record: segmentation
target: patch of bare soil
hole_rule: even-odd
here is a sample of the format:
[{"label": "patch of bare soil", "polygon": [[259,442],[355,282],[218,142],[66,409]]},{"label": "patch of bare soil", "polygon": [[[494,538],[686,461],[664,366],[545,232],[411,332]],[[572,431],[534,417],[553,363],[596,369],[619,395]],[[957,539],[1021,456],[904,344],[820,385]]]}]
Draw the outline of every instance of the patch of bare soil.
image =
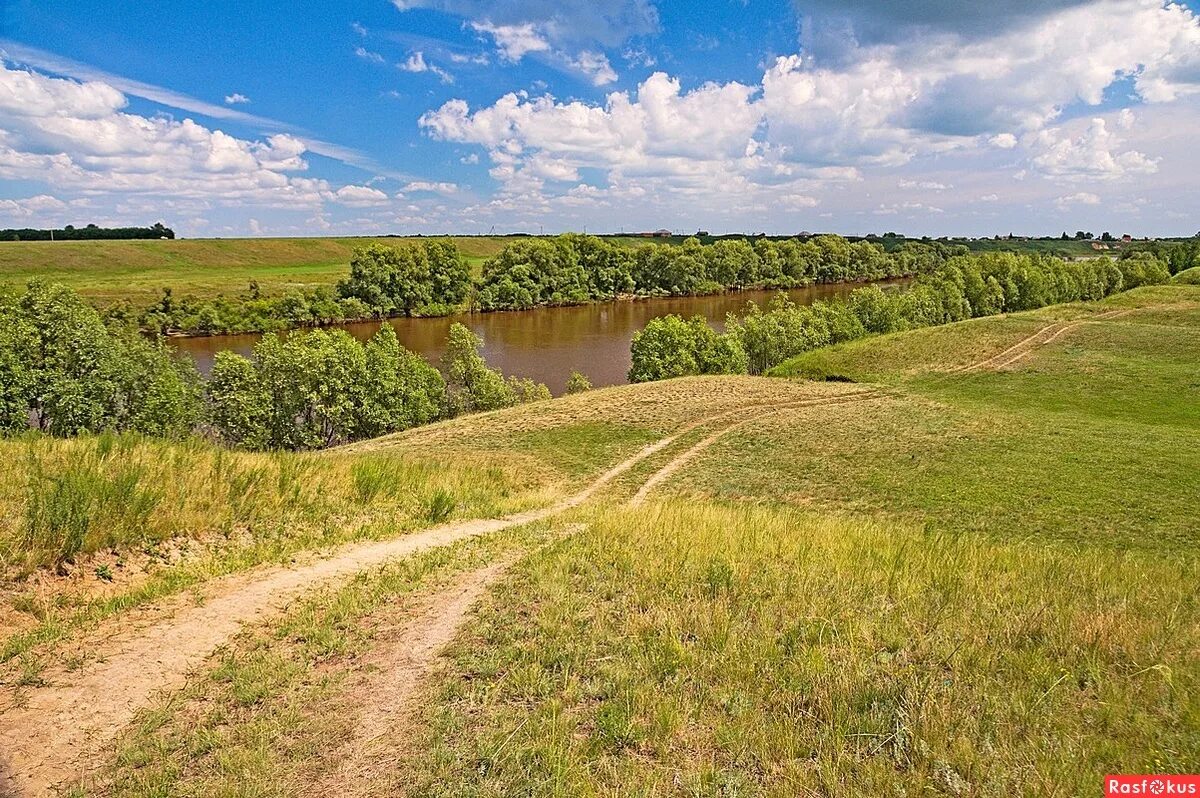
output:
[{"label": "patch of bare soil", "polygon": [[416,730],[413,719],[419,688],[438,663],[441,651],[450,643],[476,603],[505,570],[510,562],[496,562],[461,577],[450,587],[427,599],[405,622],[376,629],[371,652],[363,658],[339,699],[339,709],[353,714],[354,737],[330,754],[338,766],[304,793],[311,796],[348,796],[395,795],[395,785],[389,782],[409,748],[407,744]]}]

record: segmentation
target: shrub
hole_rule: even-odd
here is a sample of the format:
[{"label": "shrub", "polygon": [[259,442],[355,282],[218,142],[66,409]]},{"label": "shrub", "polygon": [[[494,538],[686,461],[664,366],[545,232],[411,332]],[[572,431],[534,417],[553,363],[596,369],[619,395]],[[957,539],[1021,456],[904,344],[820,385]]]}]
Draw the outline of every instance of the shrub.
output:
[{"label": "shrub", "polygon": [[566,382],[565,391],[567,395],[582,393],[592,389],[592,385],[587,376],[576,370],[572,370]]},{"label": "shrub", "polygon": [[736,333],[718,334],[699,315],[687,321],[674,314],[653,319],[642,331],[634,334],[631,346],[632,362],[629,378],[631,382],[641,382],[674,377],[701,374],[746,373],[748,366],[746,354]]}]

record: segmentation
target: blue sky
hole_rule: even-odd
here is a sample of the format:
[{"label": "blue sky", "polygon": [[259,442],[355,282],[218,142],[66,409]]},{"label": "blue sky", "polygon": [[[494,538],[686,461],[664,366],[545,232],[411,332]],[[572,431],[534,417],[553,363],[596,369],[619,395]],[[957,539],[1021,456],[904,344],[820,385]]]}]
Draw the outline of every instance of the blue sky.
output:
[{"label": "blue sky", "polygon": [[1012,0],[984,5],[939,0],[720,0],[706,5],[648,0],[517,2],[510,0],[365,0],[335,4],[282,2],[182,4],[105,3],[11,0],[0,3],[0,225],[141,224],[161,220],[188,236],[337,234],[669,229],[784,233],[811,230],[929,234],[1052,233],[1079,230],[1189,235],[1200,228],[1199,157],[1193,142],[1200,116],[1200,22],[1190,6],[1156,0]]}]

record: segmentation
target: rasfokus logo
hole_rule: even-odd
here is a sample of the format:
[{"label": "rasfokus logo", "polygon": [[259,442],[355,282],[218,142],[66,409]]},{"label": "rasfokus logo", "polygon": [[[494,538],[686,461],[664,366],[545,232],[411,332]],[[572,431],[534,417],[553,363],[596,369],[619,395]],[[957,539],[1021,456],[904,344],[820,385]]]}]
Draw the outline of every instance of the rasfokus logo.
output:
[{"label": "rasfokus logo", "polygon": [[1144,775],[1105,775],[1105,798],[1115,796],[1200,796],[1200,775],[1170,775],[1164,774]]}]

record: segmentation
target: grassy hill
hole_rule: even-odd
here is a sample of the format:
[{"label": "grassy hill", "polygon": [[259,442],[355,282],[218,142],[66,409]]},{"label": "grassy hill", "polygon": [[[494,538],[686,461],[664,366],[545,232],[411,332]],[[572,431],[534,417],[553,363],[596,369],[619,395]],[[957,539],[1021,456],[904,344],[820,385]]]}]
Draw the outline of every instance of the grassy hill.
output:
[{"label": "grassy hill", "polygon": [[[233,295],[246,291],[251,280],[257,281],[263,294],[277,294],[291,288],[331,285],[346,276],[353,249],[372,243],[397,244],[397,238],[354,237],[350,238],[280,238],[35,242],[0,242],[0,281],[22,284],[32,278],[63,283],[102,305],[125,299],[140,305],[157,299],[168,286],[178,295],[194,295],[207,298],[220,294]],[[511,236],[449,236],[476,270],[483,261],[517,238]],[[613,237],[621,243],[642,242],[646,239]]]},{"label": "grassy hill", "polygon": [[[178,475],[211,473],[217,454],[195,444],[169,444],[176,470],[146,471],[144,479],[192,485],[163,506],[231,507],[247,472],[262,469],[255,491],[268,520],[294,484],[326,514],[309,515],[295,544],[272,543],[275,558],[315,546],[323,528],[335,542],[366,534],[384,539],[430,523],[429,498],[437,488],[475,499],[455,504],[458,518],[540,506],[597,484],[585,502],[536,521],[368,571],[342,584],[322,586],[272,620],[248,628],[194,672],[181,690],[155,700],[105,750],[97,794],[289,794],[325,784],[353,794],[466,795],[1077,795],[1096,791],[1105,772],[1188,772],[1200,758],[1200,559],[1196,554],[1200,508],[1200,287],[1172,285],[1138,289],[1111,298],[867,339],[808,353],[778,368],[776,378],[692,378],[607,389],[451,421],[305,458],[298,477],[275,456],[247,455],[216,490]],[[388,653],[441,595],[457,595],[484,566],[494,568],[476,611],[459,620],[446,660],[433,660],[404,691],[380,676],[405,672]],[[27,633],[11,678],[35,683],[79,634],[55,616],[55,581],[8,591],[9,614],[60,620],[39,642]],[[258,539],[287,540],[291,523],[248,525],[231,514],[221,556],[226,571],[252,567]],[[26,494],[16,476],[25,442],[5,442],[13,486],[0,498],[17,537]],[[192,556],[154,571],[165,585],[174,569],[191,568],[190,590],[206,583]],[[77,585],[75,612],[101,601]],[[155,535],[169,541],[170,520],[151,514]],[[391,493],[370,486],[399,473]],[[210,533],[196,543],[211,558]]]}]

